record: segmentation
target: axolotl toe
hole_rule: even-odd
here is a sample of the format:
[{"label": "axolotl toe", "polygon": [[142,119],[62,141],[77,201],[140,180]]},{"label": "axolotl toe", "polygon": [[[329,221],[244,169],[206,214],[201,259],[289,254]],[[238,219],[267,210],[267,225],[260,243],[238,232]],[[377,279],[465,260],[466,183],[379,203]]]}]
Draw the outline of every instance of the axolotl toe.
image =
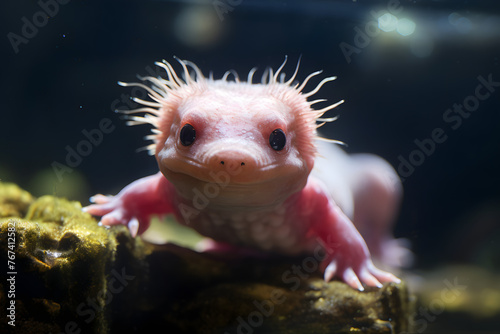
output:
[{"label": "axolotl toe", "polygon": [[[282,70],[286,62],[274,73],[272,69],[265,70],[261,83],[253,83],[254,68],[249,72],[247,81],[240,81],[235,71],[228,71],[220,81],[204,77],[200,69],[191,62],[178,59],[183,71],[183,78],[178,76],[169,62],[156,63],[166,71],[166,78],[147,77],[141,78],[145,83],[120,83],[125,86],[139,86],[148,91],[151,101],[134,99],[145,107],[126,112],[143,116],[129,115],[129,125],[149,124],[153,126],[149,150],[156,158],[160,172],[138,180],[128,185],[115,196],[96,195],[90,199],[95,203],[83,209],[101,218],[102,225],[126,224],[133,235],[142,233],[149,227],[151,215],[173,214],[179,223],[186,225],[222,245],[232,245],[288,255],[322,253],[321,269],[327,282],[336,276],[357,289],[363,290],[363,284],[380,287],[385,282],[399,282],[398,277],[374,267],[369,248],[376,255],[383,255],[383,245],[391,242],[389,226],[397,209],[401,190],[399,179],[393,169],[381,158],[368,155],[349,156],[334,144],[318,142],[317,124],[335,120],[321,116],[344,101],[316,110],[311,105],[325,100],[308,100],[326,83],[336,78],[326,77],[310,92],[303,91],[309,80],[322,72],[311,73],[300,85],[295,83],[298,67],[288,80]],[[367,236],[368,246],[358,229]]]}]

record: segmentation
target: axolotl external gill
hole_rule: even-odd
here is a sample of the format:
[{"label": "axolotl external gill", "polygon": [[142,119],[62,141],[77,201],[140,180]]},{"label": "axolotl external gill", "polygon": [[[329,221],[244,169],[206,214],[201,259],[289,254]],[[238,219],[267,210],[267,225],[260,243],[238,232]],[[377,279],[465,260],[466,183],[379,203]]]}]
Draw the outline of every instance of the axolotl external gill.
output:
[{"label": "axolotl external gill", "polygon": [[[142,233],[149,227],[151,215],[173,214],[179,223],[189,226],[210,239],[211,249],[228,249],[240,247],[288,255],[311,253],[320,246],[326,255],[320,266],[326,282],[337,276],[356,289],[363,290],[363,284],[381,287],[383,282],[398,282],[399,278],[374,266],[369,250],[377,256],[384,257],[384,247],[394,241],[388,232],[398,205],[401,189],[397,174],[383,159],[370,155],[349,156],[334,144],[318,141],[317,124],[335,120],[321,116],[344,101],[316,110],[311,106],[324,100],[307,100],[336,77],[324,78],[311,92],[302,92],[307,83],[322,71],[310,74],[301,84],[295,83],[299,65],[287,80],[283,70],[286,60],[276,72],[271,69],[265,70],[260,83],[253,83],[254,69],[250,71],[246,82],[240,80],[234,71],[229,71],[219,80],[205,77],[199,68],[189,61],[177,59],[182,67],[183,78],[179,77],[171,64],[166,61],[155,63],[166,71],[166,77],[141,77],[145,83],[120,83],[124,86],[140,86],[148,92],[151,101],[134,99],[144,107],[125,112],[130,115],[142,112],[142,116],[129,115],[129,125],[148,124],[153,126],[149,150],[156,158],[160,170],[157,174],[142,178],[128,185],[115,196],[95,195],[91,199],[94,203],[83,209],[100,217],[103,225],[127,225],[134,236]],[[366,236],[367,245],[360,232]]]}]

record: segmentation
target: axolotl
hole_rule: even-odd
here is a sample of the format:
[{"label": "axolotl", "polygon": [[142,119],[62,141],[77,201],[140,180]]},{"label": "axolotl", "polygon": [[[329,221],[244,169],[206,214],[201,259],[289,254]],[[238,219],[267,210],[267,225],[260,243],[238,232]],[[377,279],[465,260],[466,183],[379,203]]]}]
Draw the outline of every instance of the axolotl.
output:
[{"label": "axolotl", "polygon": [[124,112],[128,114],[142,113],[142,116],[127,115],[129,125],[148,124],[153,126],[148,149],[156,157],[159,173],[132,182],[115,196],[96,195],[90,198],[93,203],[83,209],[91,214],[102,217],[100,223],[107,226],[125,224],[134,236],[142,233],[149,227],[151,215],[173,214],[178,222],[188,226],[210,239],[207,249],[230,250],[237,247],[288,255],[318,252],[319,247],[324,253],[320,266],[326,282],[337,276],[355,289],[364,290],[363,285],[381,287],[383,282],[399,282],[398,277],[375,266],[369,250],[377,257],[395,260],[402,249],[391,236],[390,229],[401,195],[401,185],[395,170],[382,158],[367,154],[349,155],[336,145],[322,142],[316,128],[336,118],[322,118],[323,114],[344,101],[316,110],[311,106],[327,100],[308,100],[326,83],[336,78],[327,77],[308,93],[303,91],[307,83],[322,71],[312,73],[300,84],[295,82],[300,62],[289,79],[282,71],[286,61],[274,72],[270,67],[265,71],[259,84],[252,81],[256,68],[249,72],[247,81],[241,81],[235,71],[229,71],[219,80],[204,76],[201,70],[190,61],[177,59],[182,67],[183,76],[177,75],[172,65],[165,61],[155,63],[166,71],[166,77],[143,77],[144,83],[119,83],[124,86],[139,86],[147,91],[151,101],[135,98],[144,107]]}]

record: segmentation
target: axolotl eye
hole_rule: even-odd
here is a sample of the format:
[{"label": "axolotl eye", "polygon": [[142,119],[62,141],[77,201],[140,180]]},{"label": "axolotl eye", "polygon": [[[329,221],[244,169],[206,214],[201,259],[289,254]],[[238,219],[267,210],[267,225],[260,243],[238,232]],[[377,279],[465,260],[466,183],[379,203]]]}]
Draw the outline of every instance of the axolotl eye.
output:
[{"label": "axolotl eye", "polygon": [[180,138],[181,144],[185,146],[189,146],[194,143],[196,136],[196,132],[193,126],[192,125],[187,123],[182,128],[180,132]]},{"label": "axolotl eye", "polygon": [[283,130],[278,128],[271,132],[269,139],[270,147],[277,151],[280,151],[285,147],[286,143],[286,138],[285,134]]}]

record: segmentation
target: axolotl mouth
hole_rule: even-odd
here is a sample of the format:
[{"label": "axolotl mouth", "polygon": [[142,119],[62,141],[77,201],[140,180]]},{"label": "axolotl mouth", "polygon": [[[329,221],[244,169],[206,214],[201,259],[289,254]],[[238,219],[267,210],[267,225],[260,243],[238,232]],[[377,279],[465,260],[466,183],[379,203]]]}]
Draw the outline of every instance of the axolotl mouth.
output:
[{"label": "axolotl mouth", "polygon": [[161,157],[161,163],[167,168],[173,172],[187,174],[201,181],[210,182],[219,182],[220,176],[230,180],[224,182],[243,185],[248,184],[263,183],[283,173],[283,167],[275,161],[272,161],[259,151],[259,147],[252,147],[248,142],[243,145],[237,140],[226,140],[224,141],[210,144],[195,156],[187,155],[178,152],[178,157],[173,159],[166,157]]},{"label": "axolotl mouth", "polygon": [[[164,148],[157,156],[158,163],[162,173],[175,187],[182,197],[189,199],[201,193],[210,198],[213,205],[226,205],[230,204],[234,207],[249,207],[262,206],[266,202],[266,207],[280,203],[292,193],[300,190],[305,186],[309,172],[307,167],[301,159],[290,158],[290,152],[282,152],[282,158],[289,163],[284,164],[282,159],[277,160],[269,158],[268,152],[262,152],[262,148],[246,140],[244,145],[240,142],[241,138],[230,138],[205,145],[199,150],[190,150],[188,154],[177,147]],[[194,156],[193,151],[198,151]]]}]

